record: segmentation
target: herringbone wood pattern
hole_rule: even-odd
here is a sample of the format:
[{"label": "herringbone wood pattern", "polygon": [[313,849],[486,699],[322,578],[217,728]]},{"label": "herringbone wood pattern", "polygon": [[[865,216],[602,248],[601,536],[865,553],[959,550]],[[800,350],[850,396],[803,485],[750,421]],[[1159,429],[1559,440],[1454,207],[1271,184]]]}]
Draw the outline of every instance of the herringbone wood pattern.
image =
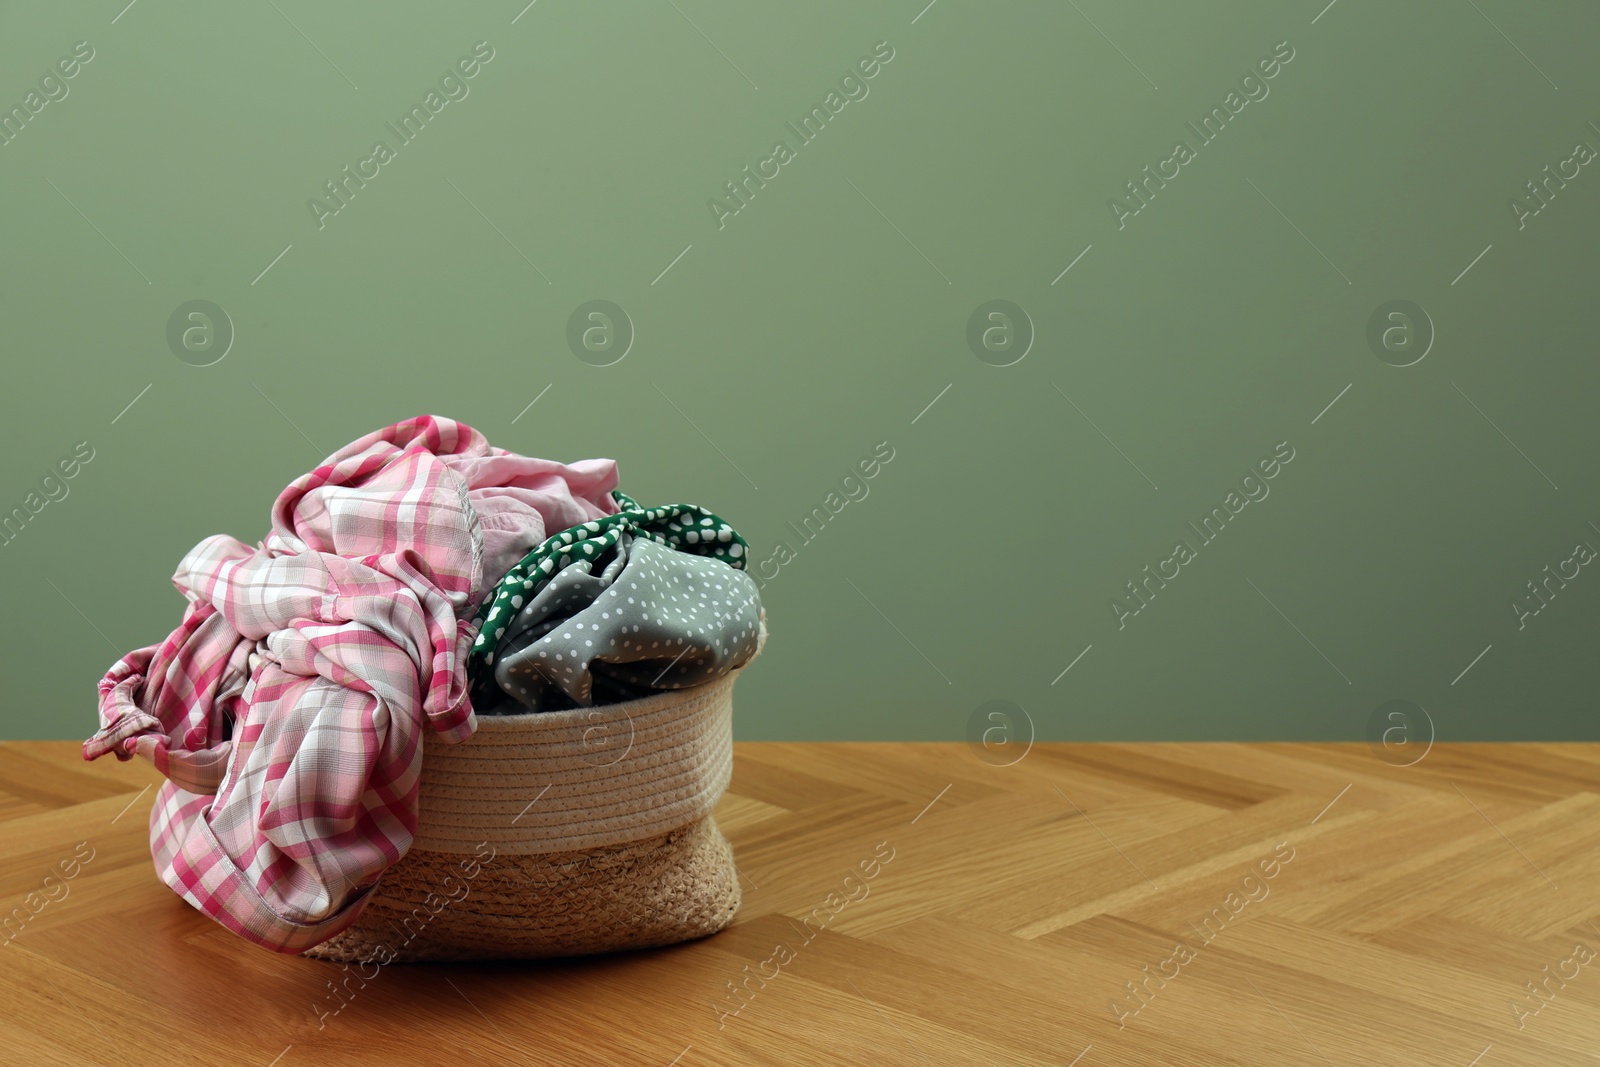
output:
[{"label": "herringbone wood pattern", "polygon": [[1571,1065],[1600,1063],[1600,946],[1600,745],[1438,745],[1415,767],[1389,767],[1363,745],[1038,745],[1012,767],[987,767],[963,744],[739,744],[733,787],[718,811],[744,877],[745,903],[735,927],[701,943],[602,959],[496,966],[393,966],[373,975],[256,949],[201,917],[154,879],[144,829],[156,773],[142,762],[82,764],[73,743],[0,744],[0,908],[12,916],[0,943],[0,1058],[14,1064],[296,1064],[498,1062],[537,1064],[1066,1064]]}]

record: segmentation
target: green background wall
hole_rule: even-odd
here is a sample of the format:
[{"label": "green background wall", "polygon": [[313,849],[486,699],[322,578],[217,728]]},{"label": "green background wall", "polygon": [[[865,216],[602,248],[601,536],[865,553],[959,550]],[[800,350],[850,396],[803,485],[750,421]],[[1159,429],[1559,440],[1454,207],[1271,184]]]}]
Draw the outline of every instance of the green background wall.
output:
[{"label": "green background wall", "polygon": [[[79,40],[95,55],[0,151],[0,310],[4,323],[0,509],[22,505],[58,460],[86,441],[94,457],[0,552],[5,583],[3,736],[80,738],[95,727],[94,683],[121,651],[162,639],[181,614],[169,576],[186,549],[213,531],[259,540],[282,485],[355,436],[419,412],[454,416],[510,449],[551,458],[616,457],[628,492],[646,501],[702,502],[733,520],[765,559],[785,540],[795,554],[765,586],[772,642],[742,686],[736,733],[744,739],[960,739],[988,700],[1014,701],[1042,739],[1360,739],[1386,700],[1414,701],[1444,739],[1596,737],[1600,568],[1587,566],[1521,627],[1512,601],[1584,541],[1600,549],[1596,419],[1600,165],[1568,161],[1577,142],[1600,148],[1600,9],[1575,2],[1264,3],[734,3],[729,0],[351,5],[15,2],[0,9],[0,106],[17,107]],[[358,160],[480,40],[494,57],[320,229],[307,201]],[[1281,441],[1295,458],[1134,617],[1110,604],[1226,496]],[[568,350],[568,316],[594,298],[625,308],[636,335],[625,359],[602,368]],[[1420,362],[1374,354],[1367,320],[1393,299],[1421,305],[1435,336]],[[220,305],[235,334],[225,358],[174,355],[167,319],[192,299]],[[1023,308],[1035,334],[1026,355],[974,355],[968,317],[996,298]],[[881,41],[894,55],[810,144],[788,130]],[[883,441],[895,458],[807,545],[789,530]],[[1293,56],[1209,145],[1189,130],[1283,41]],[[722,227],[708,201],[782,138],[796,155]],[[1195,156],[1131,218],[1108,205],[1182,139]],[[1547,166],[1579,171],[1522,225],[1510,204]]]}]

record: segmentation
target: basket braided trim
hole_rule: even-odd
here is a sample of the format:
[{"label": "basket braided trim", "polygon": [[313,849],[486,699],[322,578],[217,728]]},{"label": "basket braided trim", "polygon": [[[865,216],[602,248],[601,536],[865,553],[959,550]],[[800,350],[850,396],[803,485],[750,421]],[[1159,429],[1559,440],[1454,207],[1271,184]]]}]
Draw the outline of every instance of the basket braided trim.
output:
[{"label": "basket braided trim", "polygon": [[738,670],[712,683],[607,706],[504,716],[479,716],[475,735],[457,745],[426,739],[419,800],[419,823],[412,849],[467,854],[485,841],[501,854],[556,853],[613,846],[655,837],[709,815],[730,780],[732,765],[731,694]]},{"label": "basket braided trim", "polygon": [[731,848],[711,817],[706,817],[658,836],[617,846],[542,855],[499,854],[479,864],[456,854],[414,849],[388,872],[354,925],[304,955],[346,963],[435,962],[564,956],[661,946],[710,935],[729,925],[739,907],[741,894]]}]

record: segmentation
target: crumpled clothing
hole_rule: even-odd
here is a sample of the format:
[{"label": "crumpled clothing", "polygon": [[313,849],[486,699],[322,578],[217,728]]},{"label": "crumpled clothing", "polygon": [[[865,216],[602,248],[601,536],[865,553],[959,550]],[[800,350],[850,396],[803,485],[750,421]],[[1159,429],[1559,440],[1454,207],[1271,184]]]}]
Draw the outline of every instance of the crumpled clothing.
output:
[{"label": "crumpled clothing", "polygon": [[474,697],[483,713],[538,711],[606,704],[643,697],[656,690],[689,688],[712,680],[753,660],[760,640],[761,608],[757,587],[748,575],[713,557],[677,551],[648,538],[623,533],[595,558],[573,559],[526,601],[515,593],[509,603],[516,610],[489,656],[495,685],[515,703],[496,705],[487,697]]},{"label": "crumpled clothing", "polygon": [[495,657],[495,649],[512,617],[560,571],[575,562],[594,562],[616,545],[620,536],[641,537],[681,552],[714,558],[737,570],[744,570],[748,561],[748,543],[720,517],[701,506],[685,504],[645,507],[623,493],[613,492],[619,510],[608,517],[554,533],[506,571],[498,588],[478,608],[479,628],[469,663],[469,673],[475,684],[488,676]]},{"label": "crumpled clothing", "polygon": [[254,549],[224,534],[205,539],[182,560],[172,580],[189,602],[180,625],[164,642],[127,654],[99,683],[101,729],[84,743],[84,758],[145,756],[165,775],[150,820],[152,854],[161,880],[194,906],[240,936],[280,952],[299,953],[353,924],[382,872],[404,855],[414,838],[424,728],[456,743],[476,730],[465,665],[476,630],[472,615],[505,569],[557,530],[615,513],[616,464],[608,459],[562,464],[496,449],[475,429],[448,419],[421,415],[362,437],[289,485],[273,504],[271,533]]}]

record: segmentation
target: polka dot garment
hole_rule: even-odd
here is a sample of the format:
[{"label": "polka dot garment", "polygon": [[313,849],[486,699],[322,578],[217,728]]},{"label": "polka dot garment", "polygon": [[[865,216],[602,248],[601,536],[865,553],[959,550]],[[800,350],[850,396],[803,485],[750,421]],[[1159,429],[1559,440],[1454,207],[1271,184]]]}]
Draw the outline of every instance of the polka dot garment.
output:
[{"label": "polka dot garment", "polygon": [[677,551],[714,558],[741,572],[748,559],[748,543],[724,520],[701,506],[683,504],[646,508],[621,492],[613,492],[619,512],[553,534],[508,571],[492,595],[484,600],[477,614],[478,631],[469,661],[469,676],[475,684],[485,678],[492,663],[495,647],[504,636],[506,624],[524,604],[538,595],[553,578],[572,563],[597,560],[625,534],[645,538]]},{"label": "polka dot garment", "polygon": [[590,706],[637,698],[656,690],[684,688],[705,683],[752,660],[757,650],[761,620],[759,593],[749,576],[710,557],[679,552],[648,539],[623,533],[596,560],[580,559],[555,574],[532,599],[512,598],[514,613],[487,659],[492,662],[493,678],[474,694],[474,707],[485,714]]}]

